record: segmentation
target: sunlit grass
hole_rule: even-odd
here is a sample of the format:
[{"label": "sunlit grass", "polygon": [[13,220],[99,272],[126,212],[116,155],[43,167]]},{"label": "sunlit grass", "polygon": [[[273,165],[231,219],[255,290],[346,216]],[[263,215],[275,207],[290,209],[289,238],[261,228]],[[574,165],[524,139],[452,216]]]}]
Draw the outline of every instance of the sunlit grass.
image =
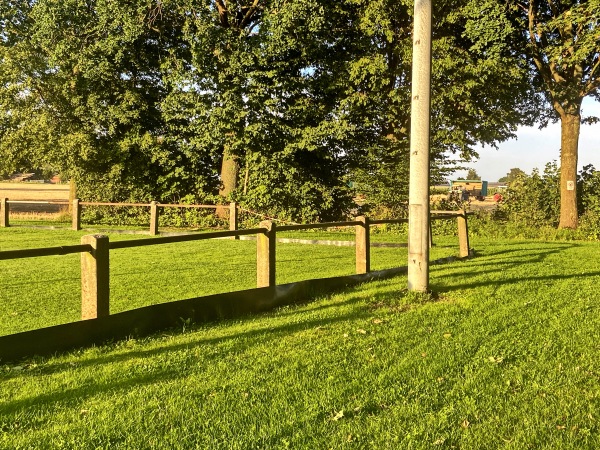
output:
[{"label": "sunlit grass", "polygon": [[487,242],[480,239],[472,243],[479,253],[475,259],[431,267],[432,294],[407,294],[405,277],[367,284],[296,307],[234,321],[175,329],[142,340],[131,340],[45,359],[33,359],[0,367],[0,448],[235,449],[265,448],[486,449],[596,449],[600,444],[599,409],[600,343],[599,243],[508,241]]},{"label": "sunlit grass", "polygon": [[[111,312],[115,313],[153,304],[252,288],[256,287],[256,243],[252,241],[238,241],[221,239],[116,250],[111,251]],[[9,334],[79,320],[81,311],[80,268],[80,256],[72,255],[0,261],[0,335]],[[277,283],[281,284],[314,278],[322,278],[353,274],[355,270],[355,248],[349,247],[291,244],[277,244]],[[90,233],[82,231],[10,228],[0,230],[0,250],[48,247],[78,244],[82,235]],[[372,270],[378,270],[406,265],[407,256],[406,248],[372,248]],[[449,238],[432,249],[432,258],[445,257],[457,254],[457,239]],[[110,240],[136,239],[148,237],[141,235],[109,234]],[[397,240],[397,236],[390,234],[390,240]]]}]

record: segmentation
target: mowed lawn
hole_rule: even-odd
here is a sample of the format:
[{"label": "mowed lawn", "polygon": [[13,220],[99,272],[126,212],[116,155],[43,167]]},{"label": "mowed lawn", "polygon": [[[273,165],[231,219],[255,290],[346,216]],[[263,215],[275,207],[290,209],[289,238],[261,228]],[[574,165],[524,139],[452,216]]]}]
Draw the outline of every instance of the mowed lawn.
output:
[{"label": "mowed lawn", "polygon": [[[491,241],[472,239],[478,257],[430,267],[433,296],[406,293],[406,277],[366,284],[298,306],[244,319],[172,329],[149,338],[129,340],[43,359],[37,358],[0,366],[0,448],[255,449],[399,448],[404,449],[458,448],[563,449],[599,448],[600,442],[600,320],[599,316],[600,244],[575,242]],[[318,266],[321,248],[336,251],[331,247],[294,246],[287,257],[282,244],[282,265],[290,264],[289,280],[303,276],[288,259],[300,259],[301,251],[309,250],[299,269],[310,263]],[[223,248],[248,249],[248,255],[254,254],[254,243],[222,241]],[[233,279],[247,275],[249,288],[253,282],[252,260],[246,269],[232,269]],[[353,248],[347,256],[333,260],[351,274]],[[138,254],[122,265],[132,271],[144,258]],[[155,275],[158,285],[178,272],[174,270],[170,276]]]},{"label": "mowed lawn", "polygon": [[[252,241],[238,241],[221,239],[115,250],[111,251],[110,265],[111,277],[111,314],[148,305],[218,293],[247,289],[256,287],[256,243]],[[81,314],[80,255],[68,255],[0,261],[0,336],[79,320]],[[352,274],[355,270],[355,248],[350,247],[292,244],[278,244],[277,249],[277,283],[281,284],[314,278],[320,278]],[[27,248],[53,247],[79,244],[82,236],[91,231],[51,230],[17,227],[0,230],[0,251]],[[407,248],[372,248],[372,269],[376,270],[407,265]],[[443,258],[458,254],[457,238],[443,238],[432,250],[432,258]],[[351,233],[287,233],[282,236],[313,239],[355,240]],[[376,234],[373,241],[407,242],[405,236]],[[149,237],[144,235],[108,233],[110,241]]]}]

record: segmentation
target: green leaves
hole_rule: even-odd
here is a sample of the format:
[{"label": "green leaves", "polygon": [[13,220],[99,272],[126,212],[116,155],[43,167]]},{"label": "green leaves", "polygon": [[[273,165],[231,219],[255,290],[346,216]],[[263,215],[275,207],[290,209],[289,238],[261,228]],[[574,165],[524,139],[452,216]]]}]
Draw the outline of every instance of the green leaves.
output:
[{"label": "green leaves", "polygon": [[[412,3],[395,0],[343,0],[327,2],[315,0],[203,1],[182,0],[113,2],[106,0],[35,1],[2,5],[0,69],[0,150],[5,168],[38,164],[41,160],[78,179],[83,199],[134,200],[138,197],[171,200],[191,195],[200,198],[217,194],[224,177],[219,177],[224,153],[239,161],[239,178],[232,196],[252,209],[295,221],[338,218],[350,212],[354,187],[367,196],[370,211],[399,213],[407,199],[412,37]],[[457,159],[473,158],[475,144],[493,144],[513,136],[517,125],[533,117],[528,68],[514,58],[506,43],[516,30],[502,8],[490,0],[481,5],[462,1],[436,3],[433,70],[432,159],[436,178],[442,177]],[[481,21],[481,6],[489,20]]]}]

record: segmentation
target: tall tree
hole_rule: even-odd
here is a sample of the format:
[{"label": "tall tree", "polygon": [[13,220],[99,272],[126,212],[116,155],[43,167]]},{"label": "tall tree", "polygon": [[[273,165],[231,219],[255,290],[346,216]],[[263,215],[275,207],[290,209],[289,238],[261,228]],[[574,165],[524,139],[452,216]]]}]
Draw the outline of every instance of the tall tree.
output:
[{"label": "tall tree", "polygon": [[577,177],[578,144],[581,122],[597,121],[597,118],[582,118],[581,103],[587,95],[600,101],[600,0],[526,0],[520,1],[490,0],[472,2],[469,6],[473,20],[468,36],[476,41],[483,43],[498,38],[493,36],[494,30],[500,30],[506,46],[514,55],[514,64],[527,63],[531,74],[531,83],[545,99],[545,108],[538,113],[538,120],[543,127],[550,120],[561,120],[561,129],[560,157],[561,161],[561,202],[559,228],[576,228],[578,223],[576,182]]},{"label": "tall tree", "polygon": [[[243,103],[242,92],[243,78],[244,74],[236,73],[230,69],[241,67],[233,63],[233,59],[237,57],[240,49],[235,43],[249,38],[254,32],[259,22],[267,0],[215,0],[219,26],[229,31],[227,45],[218,49],[217,62],[216,66],[222,82],[219,94],[228,93],[235,95],[237,99],[229,98],[236,105]],[[221,181],[219,195],[225,198],[229,197],[237,188],[239,175],[239,149],[235,149],[235,144],[226,138],[223,148],[220,177]],[[237,114],[237,123],[233,124],[238,134],[244,126],[244,116]],[[226,134],[235,138],[236,133],[231,131]]]},{"label": "tall tree", "polygon": [[[326,57],[322,6],[316,1],[292,1],[274,0],[257,4],[256,20],[242,28],[227,26],[232,17],[227,15],[225,20],[213,1],[189,2],[190,11],[186,36],[192,51],[192,70],[182,67],[180,71],[169,75],[180,88],[173,90],[166,102],[165,114],[171,117],[187,117],[186,132],[197,147],[211,148],[211,152],[224,154],[221,179],[223,187],[230,186],[226,193],[261,211],[296,220],[338,217],[348,210],[351,197],[343,179],[347,164],[340,158],[342,150],[338,141],[342,130],[333,126],[332,113],[337,85],[329,82],[332,74],[322,72],[315,61]],[[236,190],[240,165],[243,169],[241,186]],[[225,183],[227,174],[231,174],[231,183]],[[235,4],[229,1],[228,8],[232,9]]]},{"label": "tall tree", "polygon": [[[352,24],[358,31],[361,40],[351,48],[354,53],[348,62],[347,98],[344,105],[349,114],[349,119],[361,133],[362,151],[357,153],[357,177],[359,188],[367,192],[367,197],[376,200],[387,208],[401,209],[406,201],[410,127],[410,90],[412,39],[412,2],[392,0],[363,0],[351,2],[360,5],[356,13],[357,18]],[[468,37],[465,29],[468,18],[460,8],[461,1],[440,1],[435,4],[434,17],[432,88],[432,125],[431,160],[436,171],[442,179],[458,159],[469,159],[476,156],[475,144],[493,145],[514,135],[517,123],[528,123],[532,104],[528,99],[529,88],[526,71],[509,63],[511,54],[493,45],[479,46]]]},{"label": "tall tree", "polygon": [[584,97],[593,96],[600,100],[600,2],[596,0],[562,2],[546,1],[530,2],[527,9],[527,20],[529,40],[528,49],[534,64],[548,94],[548,99],[561,120],[561,209],[559,227],[566,228],[576,228],[578,223],[576,182],[577,176],[578,144],[581,120],[581,104]]},{"label": "tall tree", "polygon": [[166,121],[163,115],[163,103],[172,88],[162,77],[174,65],[187,63],[189,48],[181,38],[184,19],[172,2],[138,0],[123,4],[105,0],[29,1],[20,0],[3,5],[0,53],[3,63],[0,69],[0,100],[2,112],[0,149],[4,155],[11,155],[12,166],[47,162],[69,176],[80,180],[83,196],[115,200],[176,199],[183,193],[197,193],[217,183],[212,154],[191,151],[185,139],[170,132],[178,120]]},{"label": "tall tree", "polygon": [[466,180],[481,180],[481,177],[474,168],[469,168],[466,175]]}]

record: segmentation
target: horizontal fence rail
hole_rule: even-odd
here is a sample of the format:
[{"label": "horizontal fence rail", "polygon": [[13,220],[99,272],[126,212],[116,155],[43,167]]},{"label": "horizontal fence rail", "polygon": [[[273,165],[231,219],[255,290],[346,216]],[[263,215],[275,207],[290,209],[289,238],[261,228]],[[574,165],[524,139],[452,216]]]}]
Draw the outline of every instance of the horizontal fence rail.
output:
[{"label": "horizontal fence rail", "polygon": [[76,245],[55,247],[39,248],[32,249],[12,250],[4,251],[0,252],[0,260],[18,259],[49,256],[60,256],[70,254],[86,252],[90,252],[94,249],[89,245],[83,244],[81,245]]},{"label": "horizontal fence rail", "polygon": [[250,235],[254,235],[268,231],[263,228],[256,228],[254,229],[248,229],[232,231],[222,231],[193,234],[188,234],[177,236],[170,236],[124,241],[110,242],[110,249],[118,249],[138,247],[174,243],[204,240],[232,237],[236,237]]},{"label": "horizontal fence rail", "polygon": [[402,219],[372,219],[370,223],[374,225],[385,224],[393,224],[408,223],[408,219],[400,218]]},{"label": "horizontal fence rail", "polygon": [[163,204],[153,201],[149,203],[121,202],[123,203],[105,202],[88,202],[75,199],[71,202],[65,201],[43,200],[11,200],[3,197],[0,201],[0,227],[10,227],[10,205],[28,204],[29,205],[54,205],[71,206],[71,213],[72,221],[71,228],[74,230],[81,230],[81,218],[82,208],[87,206],[96,207],[131,207],[150,208],[150,214],[149,235],[159,235],[159,208],[196,209],[201,209],[214,210],[222,213],[225,218],[228,212],[229,220],[229,230],[238,230],[238,206],[235,201],[227,205],[173,204]]},{"label": "horizontal fence rail", "polygon": [[99,202],[79,202],[79,205],[84,206],[105,206],[128,207],[150,207],[151,205],[147,203],[125,203],[127,202],[121,203]]},{"label": "horizontal fence rail", "polygon": [[228,205],[207,205],[185,204],[164,204],[160,203],[156,206],[164,208],[177,208],[204,209],[217,209],[222,208],[224,209],[228,207]]},{"label": "horizontal fence rail", "polygon": [[62,205],[69,205],[69,201],[49,200],[43,200],[45,201],[39,200],[9,200],[8,199],[7,204],[41,204]]},{"label": "horizontal fence rail", "polygon": [[[4,251],[0,251],[0,261],[14,259],[62,255],[81,253],[81,318],[85,321],[91,319],[105,319],[110,317],[110,272],[109,263],[111,250],[213,239],[256,235],[257,255],[256,259],[257,289],[272,289],[276,288],[276,250],[277,232],[336,227],[355,227],[356,276],[371,274],[370,261],[370,226],[387,223],[405,223],[406,219],[371,220],[367,217],[361,216],[352,221],[332,222],[312,224],[276,226],[273,221],[262,221],[258,228],[200,233],[110,242],[108,236],[100,235],[87,235],[82,237],[80,245]],[[436,210],[437,219],[457,218],[459,245],[459,257],[469,257],[467,215],[465,211],[445,211],[440,214]],[[210,314],[199,311],[198,317],[209,317]],[[258,298],[257,305],[265,304]],[[388,270],[396,272],[402,268]],[[174,306],[180,302],[171,302]],[[135,314],[133,309],[130,314]]]},{"label": "horizontal fence rail", "polygon": [[346,221],[344,222],[328,222],[316,224],[309,224],[287,225],[276,225],[277,231],[292,231],[312,229],[330,228],[339,227],[345,227],[359,225],[362,223],[358,221]]},{"label": "horizontal fence rail", "polygon": [[[72,202],[56,201],[10,200],[6,198],[0,200],[0,227],[9,227],[9,204],[33,204],[72,205],[72,230],[81,230],[81,211],[84,206],[138,207],[150,208],[150,218],[149,235],[159,235],[159,227],[158,222],[160,213],[158,208],[201,209],[213,209],[219,211],[229,211],[229,230],[237,230],[239,225],[239,211],[249,211],[242,208],[235,202],[225,205],[174,204],[163,204],[158,202],[142,203],[87,202],[76,199]],[[290,231],[325,228],[335,227],[356,226],[355,220],[345,222],[334,222],[315,224],[276,225],[279,231]],[[460,214],[474,214],[470,212],[445,210],[430,210],[432,220],[436,220],[453,218]],[[408,223],[408,219],[404,218],[396,219],[375,219],[370,221],[371,225]],[[274,219],[268,219],[274,223],[280,222]]]}]

